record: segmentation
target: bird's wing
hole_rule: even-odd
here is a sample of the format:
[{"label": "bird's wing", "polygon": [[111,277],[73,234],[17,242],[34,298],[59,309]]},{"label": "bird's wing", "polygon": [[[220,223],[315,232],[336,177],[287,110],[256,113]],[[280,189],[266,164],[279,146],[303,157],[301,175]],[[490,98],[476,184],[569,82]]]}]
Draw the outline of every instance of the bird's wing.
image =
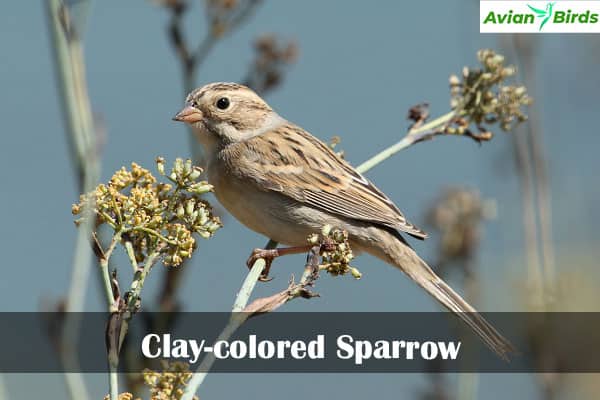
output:
[{"label": "bird's wing", "polygon": [[542,17],[546,15],[546,11],[533,7],[529,5],[527,5],[532,11],[536,13],[538,17]]},{"label": "bird's wing", "polygon": [[238,172],[245,179],[260,181],[260,186],[279,192],[298,201],[327,212],[348,218],[381,224],[407,233],[420,239],[426,238],[427,234],[408,221],[401,212],[388,197],[322,142],[302,129],[292,124],[287,124],[236,145],[243,147],[237,149],[235,156],[238,164]]}]

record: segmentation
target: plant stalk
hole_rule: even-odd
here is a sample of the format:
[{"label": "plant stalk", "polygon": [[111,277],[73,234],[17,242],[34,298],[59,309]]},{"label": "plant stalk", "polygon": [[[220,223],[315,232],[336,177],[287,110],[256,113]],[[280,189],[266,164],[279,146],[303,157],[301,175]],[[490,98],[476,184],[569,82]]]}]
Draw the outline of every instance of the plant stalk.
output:
[{"label": "plant stalk", "polygon": [[[76,173],[80,193],[93,190],[99,178],[100,168],[90,103],[87,95],[84,62],[80,38],[72,25],[67,6],[59,0],[46,0],[47,19],[50,32],[51,44],[67,136],[73,168]],[[63,364],[70,370],[78,370],[78,361],[74,350],[77,347],[81,314],[85,304],[86,285],[91,271],[92,255],[89,242],[93,228],[92,212],[91,208],[84,211],[84,220],[78,231],[73,259],[73,270],[65,306],[66,315],[61,335],[60,352]],[[70,398],[86,400],[89,398],[82,375],[77,373],[64,374]],[[89,5],[89,0],[82,0],[84,6]]]}]

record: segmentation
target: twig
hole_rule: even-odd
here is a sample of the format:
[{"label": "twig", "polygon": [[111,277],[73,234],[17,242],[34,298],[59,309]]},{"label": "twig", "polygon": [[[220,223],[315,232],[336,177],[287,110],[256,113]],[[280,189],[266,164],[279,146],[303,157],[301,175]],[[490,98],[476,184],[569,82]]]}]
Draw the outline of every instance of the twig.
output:
[{"label": "twig", "polygon": [[130,288],[129,297],[127,300],[127,305],[129,312],[133,314],[136,310],[145,281],[148,274],[158,259],[161,254],[162,247],[159,245],[147,258],[143,269],[138,270],[133,280]]},{"label": "twig", "polygon": [[114,235],[108,248],[106,252],[102,252],[102,256],[99,260],[99,265],[101,270],[101,274],[104,286],[105,294],[106,299],[109,312],[113,312],[117,311],[115,302],[115,298],[113,292],[110,273],[108,269],[109,264],[109,260],[116,246],[121,240],[121,232],[117,231]]},{"label": "twig", "polygon": [[398,152],[422,140],[429,135],[435,134],[440,127],[450,122],[456,115],[456,111],[452,111],[427,123],[425,123],[412,130],[397,143],[385,149],[361,164],[356,168],[359,173],[364,173]]},{"label": "twig", "polygon": [[137,262],[132,243],[128,240],[125,240],[124,245],[131,265],[133,270],[134,274],[138,271],[138,266]]}]

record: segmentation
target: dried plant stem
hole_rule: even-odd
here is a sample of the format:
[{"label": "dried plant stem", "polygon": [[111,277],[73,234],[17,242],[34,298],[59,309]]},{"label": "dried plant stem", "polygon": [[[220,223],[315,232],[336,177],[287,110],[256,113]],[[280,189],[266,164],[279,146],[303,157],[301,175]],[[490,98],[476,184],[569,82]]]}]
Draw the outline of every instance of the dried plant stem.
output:
[{"label": "dried plant stem", "polygon": [[[99,178],[100,168],[91,108],[87,92],[83,55],[80,38],[72,27],[68,9],[60,0],[46,0],[46,8],[51,42],[67,135],[73,167],[77,174],[80,192],[92,190]],[[78,313],[84,310],[86,287],[91,270],[92,256],[89,241],[93,227],[93,218],[87,218],[78,231],[73,259],[73,270],[69,289],[64,308],[68,312],[61,334],[61,356],[68,369],[76,370],[78,362],[74,350],[77,344],[80,321]],[[89,398],[81,373],[65,374],[69,395],[74,399],[85,399]],[[88,0],[80,2],[87,7]],[[91,210],[85,212],[90,215]]]},{"label": "dried plant stem", "polygon": [[[532,306],[536,308],[546,308],[548,301],[548,288],[552,287],[554,279],[554,250],[552,242],[551,221],[551,213],[549,185],[541,142],[542,132],[539,126],[539,119],[533,107],[530,111],[529,123],[522,128],[523,132],[512,136],[513,147],[521,194],[525,248],[528,276]],[[520,59],[524,72],[524,78],[533,93],[533,69],[534,69],[530,39],[522,35],[512,35],[503,41],[503,45],[513,52],[515,58]]]},{"label": "dried plant stem", "polygon": [[[91,108],[86,88],[85,71],[81,43],[74,34],[68,35],[66,31],[65,22],[67,12],[60,0],[48,0],[47,5],[48,17],[52,35],[53,52],[55,59],[64,114],[74,167],[79,175],[80,191],[85,192],[91,190],[97,182],[99,174],[99,164]],[[77,311],[82,309],[85,292],[84,277],[88,276],[92,258],[89,243],[93,221],[80,227],[75,254],[75,262],[72,282],[67,301],[67,311]]]},{"label": "dried plant stem", "polygon": [[[243,283],[241,288],[236,297],[232,310],[232,316],[228,324],[219,336],[217,340],[226,340],[243,324],[250,314],[241,312],[247,305],[251,295],[265,266],[265,259],[258,259],[252,266]],[[412,130],[398,143],[384,150],[360,165],[357,170],[363,174],[398,152],[419,141],[420,135],[430,134],[433,130],[442,126],[452,119],[455,115],[454,110],[416,129]],[[181,400],[191,400],[201,384],[202,384],[215,360],[213,355],[209,354],[201,363],[187,385]],[[311,268],[306,268],[301,279],[301,283],[306,281],[309,277],[311,273]],[[278,243],[270,239],[265,248],[270,249],[275,248]]]},{"label": "dried plant stem", "polygon": [[528,154],[527,147],[526,138],[517,134],[512,139],[517,168],[519,175],[519,180],[523,217],[523,224],[528,274],[528,280],[532,290],[530,291],[533,303],[540,306],[544,303],[545,296],[544,291],[542,267],[537,245],[538,241],[534,203],[534,192],[531,184],[532,174],[532,169],[531,160]]},{"label": "dried plant stem", "polygon": [[[529,122],[525,127],[529,141],[530,153],[532,168],[532,175],[535,187],[539,222],[540,243],[545,284],[550,288],[554,285],[555,271],[555,255],[552,236],[552,217],[550,187],[546,163],[544,155],[543,137],[538,108],[532,108],[529,113]],[[515,39],[515,50],[523,66],[523,78],[532,93],[535,93],[535,61],[531,49],[532,44],[523,45],[523,41],[532,39],[521,37],[521,41]]]}]

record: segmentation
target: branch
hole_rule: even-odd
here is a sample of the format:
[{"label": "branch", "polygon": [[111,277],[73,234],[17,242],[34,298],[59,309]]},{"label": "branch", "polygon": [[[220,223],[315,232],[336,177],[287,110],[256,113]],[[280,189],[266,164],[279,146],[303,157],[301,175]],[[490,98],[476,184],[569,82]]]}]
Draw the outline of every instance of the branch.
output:
[{"label": "branch", "polygon": [[424,141],[426,136],[431,135],[438,129],[451,121],[456,116],[455,111],[452,111],[411,131],[401,140],[395,144],[385,149],[361,164],[355,169],[362,174],[366,172],[400,151],[420,141]]}]

